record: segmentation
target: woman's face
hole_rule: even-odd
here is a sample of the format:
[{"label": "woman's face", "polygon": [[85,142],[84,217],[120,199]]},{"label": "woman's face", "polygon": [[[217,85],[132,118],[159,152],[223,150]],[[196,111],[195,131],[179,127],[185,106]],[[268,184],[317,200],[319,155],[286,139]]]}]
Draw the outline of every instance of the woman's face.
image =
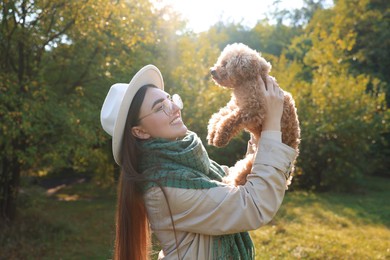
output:
[{"label": "woman's face", "polygon": [[[140,108],[139,119],[140,119],[137,126],[132,127],[132,134],[141,139],[158,138],[162,138],[170,140],[174,140],[185,135],[187,131],[187,128],[182,121],[180,108],[169,100],[170,95],[158,88],[148,88],[145,94],[144,100]],[[171,113],[166,114],[163,108],[164,102],[172,107]]]}]

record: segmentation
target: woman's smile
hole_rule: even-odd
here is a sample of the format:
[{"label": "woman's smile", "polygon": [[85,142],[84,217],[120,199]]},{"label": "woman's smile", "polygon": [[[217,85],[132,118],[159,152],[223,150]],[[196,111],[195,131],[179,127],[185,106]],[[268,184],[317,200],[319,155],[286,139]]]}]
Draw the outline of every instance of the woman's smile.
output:
[{"label": "woman's smile", "polygon": [[174,125],[183,124],[182,120],[180,115],[176,116],[170,123],[170,125]]}]

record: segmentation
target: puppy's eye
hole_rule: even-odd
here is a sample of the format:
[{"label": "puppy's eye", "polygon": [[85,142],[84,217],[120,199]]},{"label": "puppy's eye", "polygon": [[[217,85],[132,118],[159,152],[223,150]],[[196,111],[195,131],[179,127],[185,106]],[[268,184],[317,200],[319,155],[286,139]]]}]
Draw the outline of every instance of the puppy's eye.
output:
[{"label": "puppy's eye", "polygon": [[226,67],[227,63],[228,62],[223,62],[222,65],[222,67]]}]

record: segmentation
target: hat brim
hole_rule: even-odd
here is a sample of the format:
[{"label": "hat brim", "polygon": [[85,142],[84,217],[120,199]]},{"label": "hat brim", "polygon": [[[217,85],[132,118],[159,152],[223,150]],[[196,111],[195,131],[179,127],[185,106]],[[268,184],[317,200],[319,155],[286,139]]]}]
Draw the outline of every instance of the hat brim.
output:
[{"label": "hat brim", "polygon": [[164,85],[163,78],[160,71],[156,66],[152,65],[147,65],[138,71],[131,80],[125,93],[119,109],[118,115],[114,127],[112,138],[112,144],[113,156],[117,164],[120,165],[122,164],[121,157],[121,153],[123,140],[124,130],[129,109],[133,99],[136,94],[141,87],[145,85],[152,84],[163,90],[164,90]]}]

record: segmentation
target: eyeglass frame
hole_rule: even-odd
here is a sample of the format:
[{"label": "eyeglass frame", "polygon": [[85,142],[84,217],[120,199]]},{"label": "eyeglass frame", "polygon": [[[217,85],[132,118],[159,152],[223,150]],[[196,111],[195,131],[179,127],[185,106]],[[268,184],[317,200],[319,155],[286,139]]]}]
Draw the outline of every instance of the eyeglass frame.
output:
[{"label": "eyeglass frame", "polygon": [[[173,106],[174,105],[176,105],[180,110],[183,109],[183,103],[181,97],[177,94],[173,94],[172,96],[168,96],[165,100],[160,103],[164,104],[162,108],[155,109],[150,113],[138,119],[137,122],[139,122],[143,119],[155,113],[157,113],[161,111],[161,110],[168,116],[172,116]],[[166,111],[167,107],[164,102],[170,102],[170,113],[169,113]]]}]

